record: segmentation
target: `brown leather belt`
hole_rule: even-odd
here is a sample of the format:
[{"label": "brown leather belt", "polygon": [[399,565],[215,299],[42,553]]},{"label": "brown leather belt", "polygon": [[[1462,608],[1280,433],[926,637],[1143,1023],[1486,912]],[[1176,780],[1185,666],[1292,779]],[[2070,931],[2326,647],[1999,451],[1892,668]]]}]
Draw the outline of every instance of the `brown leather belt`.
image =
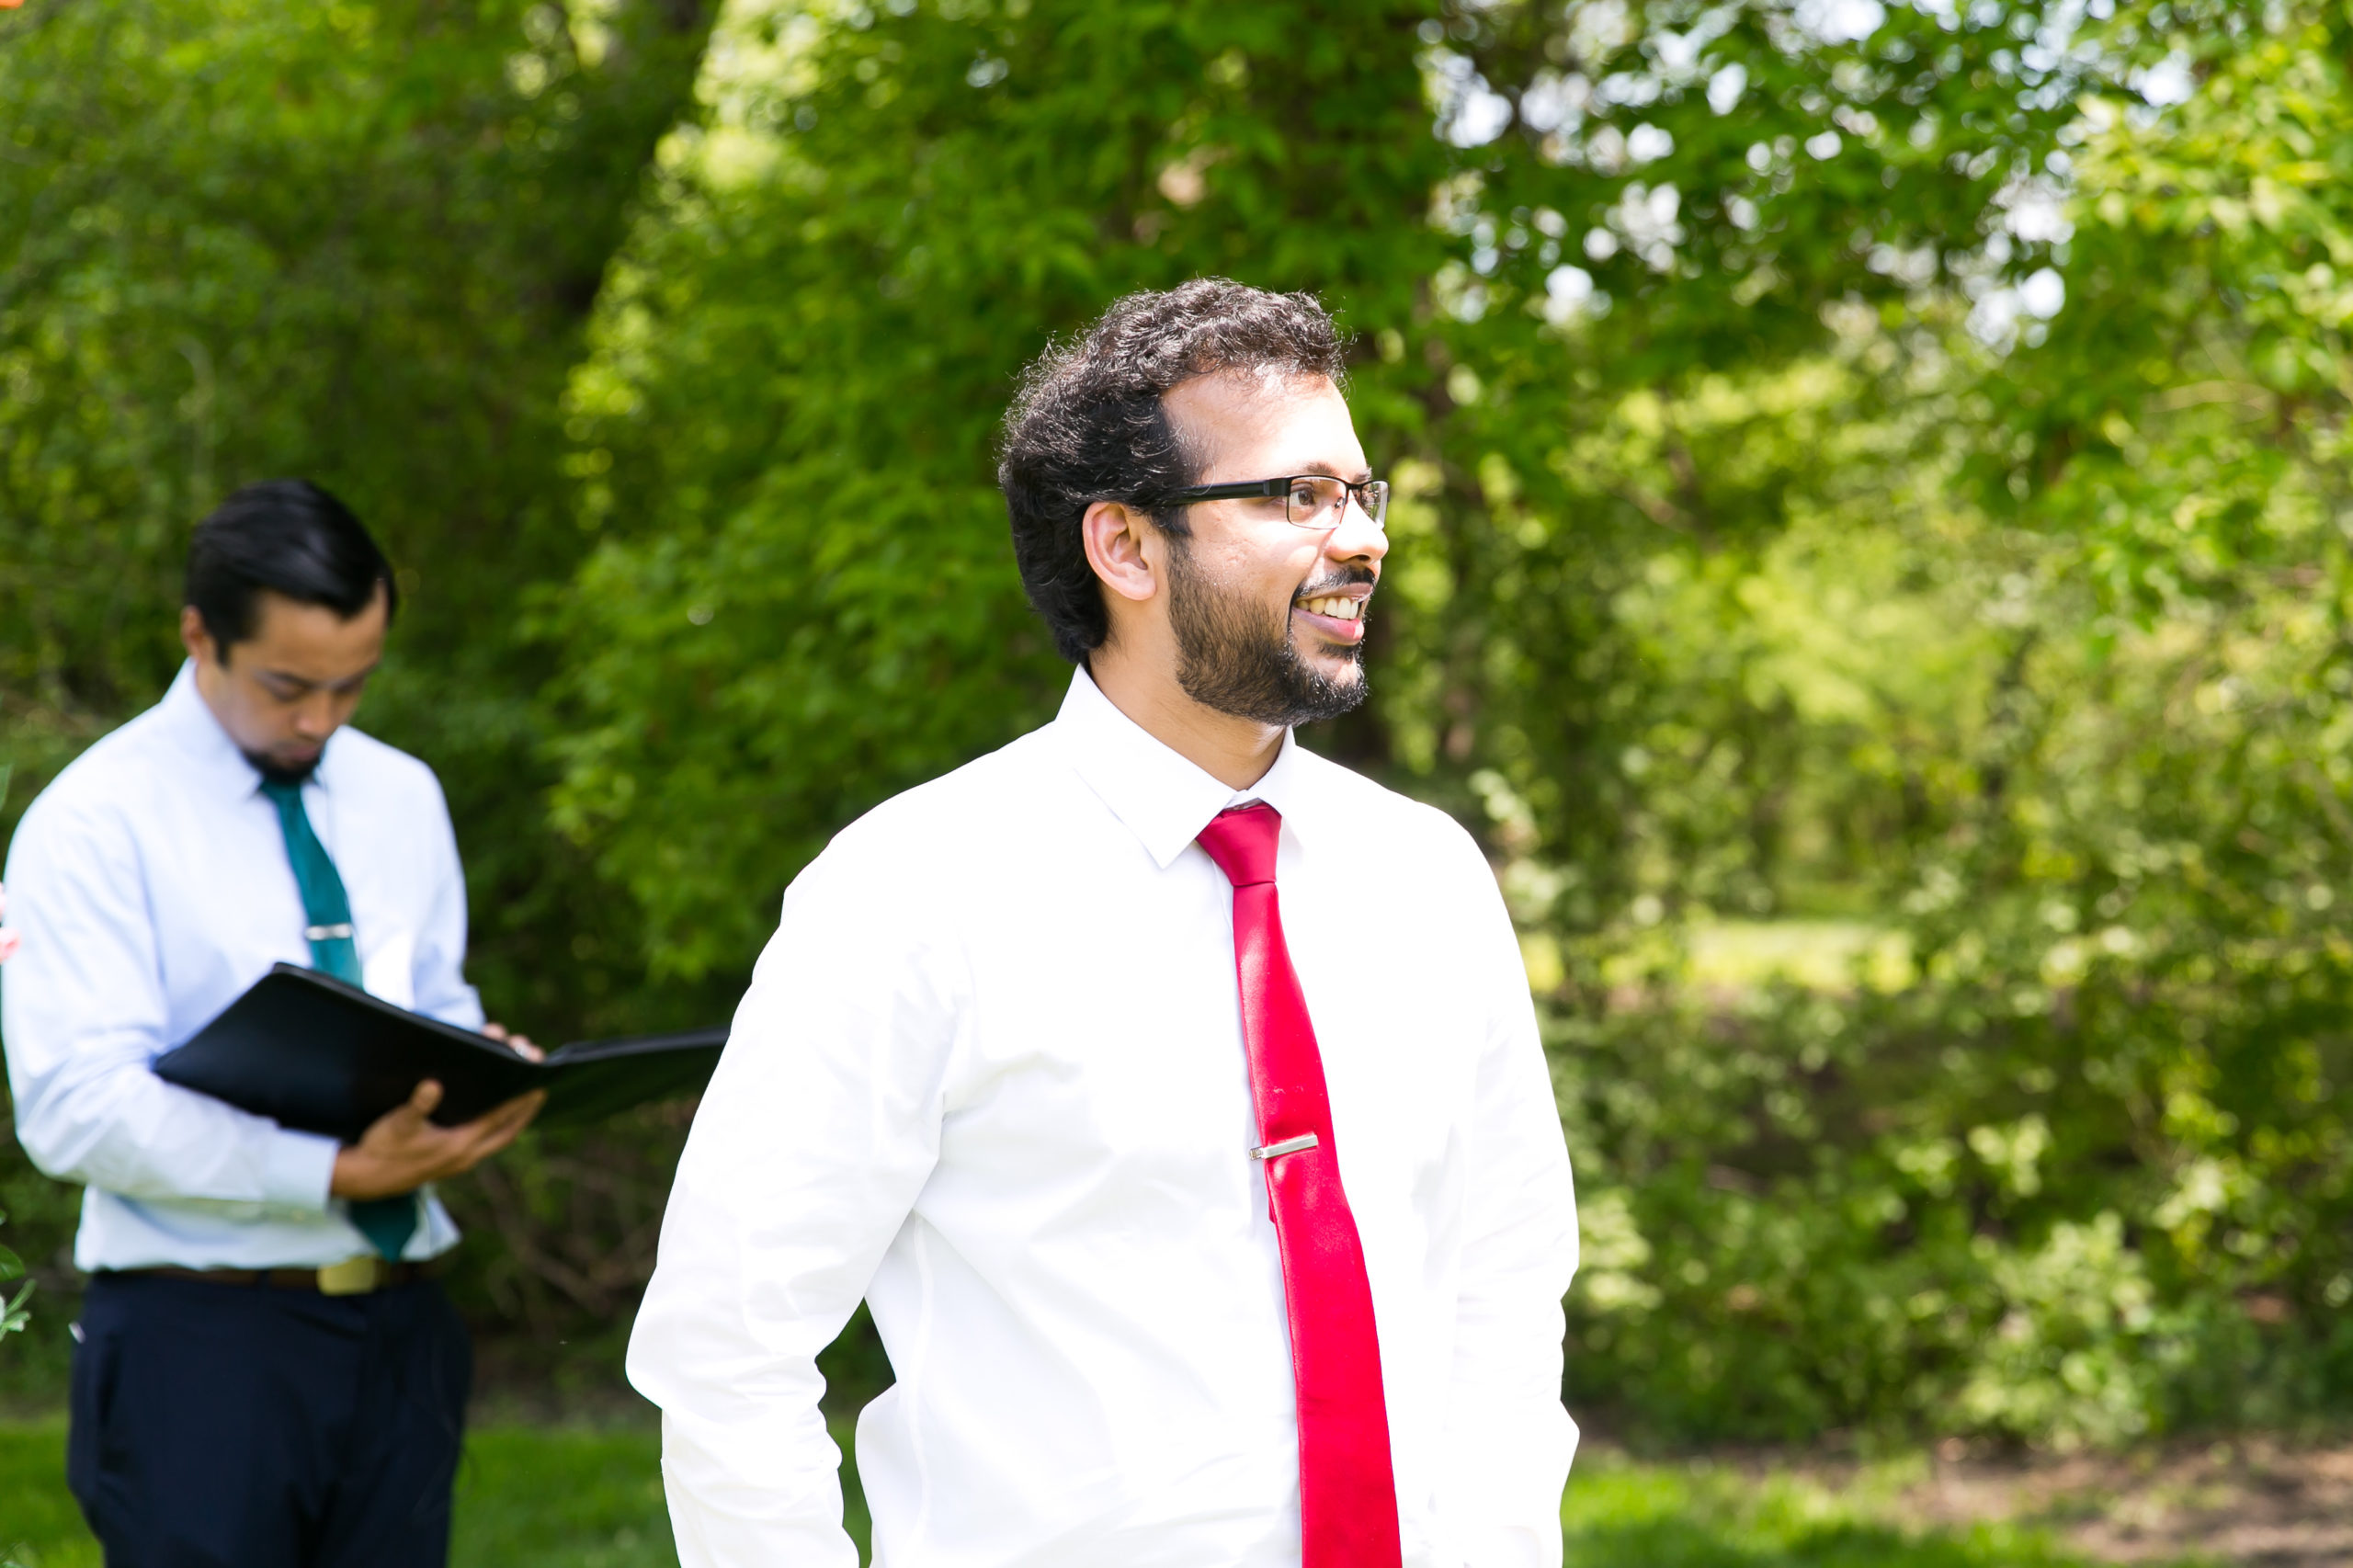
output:
[{"label": "brown leather belt", "polygon": [[332,1296],[364,1294],[434,1277],[441,1272],[441,1259],[396,1263],[371,1256],[361,1256],[317,1268],[235,1269],[224,1268],[201,1269],[163,1266],[111,1271],[122,1274],[188,1279],[230,1286],[308,1290]]}]

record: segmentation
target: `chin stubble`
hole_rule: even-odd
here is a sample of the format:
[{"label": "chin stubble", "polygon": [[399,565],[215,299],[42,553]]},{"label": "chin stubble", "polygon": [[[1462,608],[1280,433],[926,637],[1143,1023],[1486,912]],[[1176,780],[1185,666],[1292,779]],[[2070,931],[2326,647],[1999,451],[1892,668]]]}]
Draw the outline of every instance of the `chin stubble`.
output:
[{"label": "chin stubble", "polygon": [[[1369,694],[1360,642],[1348,650],[1350,668],[1340,679],[1331,678],[1307,664],[1291,643],[1288,610],[1267,618],[1259,606],[1238,595],[1221,592],[1192,565],[1188,539],[1172,536],[1169,616],[1179,651],[1178,678],[1181,688],[1195,700],[1214,710],[1265,724],[1286,727],[1339,716],[1358,707]],[[1349,584],[1370,581],[1370,572],[1344,575]]]},{"label": "chin stubble", "polygon": [[265,754],[245,751],[241,754],[269,783],[298,784],[306,782],[315,772],[323,756],[298,768],[290,768],[275,762]]}]

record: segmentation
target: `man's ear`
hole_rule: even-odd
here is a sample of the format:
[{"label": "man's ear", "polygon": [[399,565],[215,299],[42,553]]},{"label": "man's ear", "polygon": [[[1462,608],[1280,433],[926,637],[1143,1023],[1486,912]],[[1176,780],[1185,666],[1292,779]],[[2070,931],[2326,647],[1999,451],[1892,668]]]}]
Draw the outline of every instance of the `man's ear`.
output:
[{"label": "man's ear", "polygon": [[181,640],[186,650],[199,665],[222,662],[218,657],[219,652],[199,611],[193,606],[184,606],[179,627]]},{"label": "man's ear", "polygon": [[1145,511],[1118,502],[1099,501],[1089,506],[1082,520],[1082,539],[1088,563],[1108,592],[1137,605],[1152,599],[1162,587],[1162,574],[1154,562],[1161,547],[1154,540],[1157,530]]}]

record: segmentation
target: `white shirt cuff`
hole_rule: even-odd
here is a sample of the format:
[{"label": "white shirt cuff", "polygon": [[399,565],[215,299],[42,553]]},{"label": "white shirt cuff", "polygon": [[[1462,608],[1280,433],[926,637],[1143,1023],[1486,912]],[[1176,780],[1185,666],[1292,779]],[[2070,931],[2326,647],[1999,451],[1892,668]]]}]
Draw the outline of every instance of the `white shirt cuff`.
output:
[{"label": "white shirt cuff", "polygon": [[327,1208],[335,1160],[341,1144],[332,1138],[280,1129],[268,1142],[263,1176],[264,1200],[269,1203],[320,1212]]}]

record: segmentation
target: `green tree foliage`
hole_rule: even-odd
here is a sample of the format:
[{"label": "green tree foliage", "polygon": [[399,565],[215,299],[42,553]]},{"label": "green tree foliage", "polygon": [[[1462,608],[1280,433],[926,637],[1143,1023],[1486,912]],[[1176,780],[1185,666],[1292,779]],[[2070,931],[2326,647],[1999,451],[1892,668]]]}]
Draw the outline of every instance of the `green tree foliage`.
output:
[{"label": "green tree foliage", "polygon": [[153,699],[176,665],[178,574],[191,522],[236,483],[294,472],[342,493],[381,536],[403,573],[403,628],[369,712],[374,728],[434,757],[465,823],[472,868],[502,895],[482,901],[487,945],[544,970],[530,936],[500,917],[547,881],[531,825],[529,686],[538,672],[507,632],[520,585],[571,570],[579,536],[555,505],[562,439],[555,397],[653,144],[685,100],[704,39],[699,6],[651,0],[563,8],[527,4],[298,9],[234,3],[196,8],[112,0],[26,6],[0,27],[0,724],[24,801],[72,748]]},{"label": "green tree foliage", "polygon": [[[1020,602],[991,480],[993,431],[1023,362],[1121,292],[1208,272],[1324,293],[1358,337],[1351,394],[1373,459],[1398,481],[1370,708],[1310,740],[1476,825],[1519,919],[1584,1192],[1587,1267],[1571,1301],[1571,1397],[1668,1434],[1759,1436],[1899,1425],[2063,1443],[2342,1408],[2353,1373],[2353,1177],[2343,1109],[2353,956],[2336,910],[2353,851],[2345,371],[2352,17],[2338,4],[1794,0],[1181,6],[1090,0],[751,0],[733,7],[679,115],[695,22],[654,6],[295,14],[37,3],[0,23],[1,233],[0,541],[0,734],[36,776],[146,699],[168,670],[170,577],[187,520],[237,478],[308,469],[385,525],[416,605],[369,722],[441,767],[469,853],[487,989],[570,1026],[699,1015],[739,986],[789,878],[843,821],[1041,720],[1064,677]],[[648,1259],[673,1117],[498,1164],[460,1193],[470,1227],[496,1236],[472,1299],[547,1339],[623,1316]],[[40,1183],[5,1166],[0,1199],[39,1227]],[[634,227],[622,207],[665,126]]]},{"label": "green tree foliage", "polygon": [[1427,12],[1269,6],[1235,17],[1149,6],[950,3],[746,7],[705,78],[707,115],[668,145],[663,190],[619,267],[571,395],[585,518],[604,542],[543,624],[565,649],[558,821],[636,900],[657,971],[742,971],[790,872],[848,815],[1043,716],[1060,676],[1020,612],[989,482],[989,435],[1021,361],[1120,291],[1207,270],[1324,292],[1360,336],[1353,396],[1371,449],[1400,482],[1372,710],[1315,741],[1482,824],[1524,927],[1586,1194],[1590,1269],[1573,1302],[1572,1389],[1667,1431],[1772,1435],[1889,1422],[2067,1441],[2323,1408],[2344,1395],[2343,945],[2328,915],[2342,856],[2340,222],[2327,178],[2344,132],[2343,16],[2325,6],[1489,4]]},{"label": "green tree foliage", "polygon": [[[23,1331],[28,1324],[29,1316],[26,1304],[35,1287],[28,1281],[18,1288],[13,1298],[0,1299],[0,1340],[5,1340],[8,1335]],[[0,1244],[0,1284],[22,1278],[26,1272],[22,1260],[9,1248]],[[0,1214],[0,1221],[5,1221],[5,1214]]]},{"label": "green tree foliage", "polygon": [[1416,8],[1391,4],[1234,7],[1017,5],[834,11],[785,5],[741,7],[705,81],[712,112],[669,144],[662,197],[617,268],[571,401],[597,552],[547,622],[566,651],[559,818],[647,912],[646,953],[657,974],[746,970],[787,880],[844,821],[880,798],[1001,743],[1050,713],[1065,676],[1021,599],[993,477],[995,428],[1023,363],[1121,290],[1213,271],[1330,292],[1365,330],[1410,324],[1418,284],[1445,249],[1420,219],[1443,166],[1409,47]]},{"label": "green tree foliage", "polygon": [[[1630,394],[1657,409],[1702,382],[1819,351],[1831,301],[1904,301],[1909,258],[1951,246],[1998,275],[1977,228],[2019,161],[2041,157],[2076,110],[2063,82],[2021,93],[2015,27],[1905,12],[1860,43],[1828,41],[1781,8],[1574,7],[1255,7],[1246,15],[1015,1],[1009,6],[760,6],[739,12],[704,84],[710,113],[670,145],[665,193],[618,268],[573,398],[585,520],[606,542],[549,627],[569,650],[560,819],[653,914],[646,950],[658,971],[743,967],[767,926],[767,899],[743,900],[747,872],[777,891],[830,829],[871,800],[1036,721],[1061,680],[1020,610],[989,482],[990,436],[1021,363],[1119,292],[1209,271],[1324,292],[1359,336],[1359,418],[1415,498],[1398,531],[1414,536],[1388,702],[1333,743],[1358,760],[1398,766],[1464,805],[1474,750],[1526,748],[1554,828],[1605,876],[1627,811],[1602,740],[1641,683],[1596,587],[1654,551],[1662,527],[1709,549],[1771,535],[1809,459],[1755,438],[1763,416],[1589,452],[1562,442],[1614,421]],[[1483,72],[1517,89],[1521,130],[1499,141],[1481,119],[1513,108]]]},{"label": "green tree foliage", "polygon": [[[2120,1438],[2185,1421],[2285,1420],[2341,1405],[2347,1391],[2346,946],[2332,908],[2347,866],[2343,613],[2346,571],[2341,199],[2322,175],[2347,134],[2346,16],[2334,8],[2121,9],[2070,42],[2047,17],[1942,18],[2008,34],[1972,87],[2014,86],[2013,144],[1947,169],[2001,181],[1973,231],[1928,246],[1859,225],[1845,250],[1899,290],[1858,280],[1821,312],[1830,336],[1754,375],[1712,363],[1674,385],[1628,392],[1573,449],[1575,477],[1673,475],[1654,456],[1691,438],[1698,485],[1771,496],[1772,538],[1645,556],[1610,585],[1613,644],[1645,674],[1628,721],[1596,756],[1624,802],[1596,856],[1547,759],[1495,753],[1484,796],[1551,988],[1564,1096],[1599,1230],[1575,1332],[1585,1385],[1685,1430],[1793,1432],[1892,1418],[2064,1441]],[[1771,933],[1738,917],[1865,915],[1844,929],[1867,961],[1806,986],[1754,950]],[[1904,49],[1903,68],[1856,78],[1844,130],[1891,139],[1929,46],[1875,31],[1865,50]],[[1753,227],[1771,235],[1776,207],[1758,191]]]},{"label": "green tree foliage", "polygon": [[[190,526],[230,488],[256,478],[304,473],[342,494],[382,538],[401,574],[404,612],[364,722],[434,762],[449,791],[474,886],[475,975],[505,1016],[538,1032],[576,1031],[595,1009],[573,948],[594,951],[602,907],[543,829],[531,695],[546,662],[511,633],[527,584],[568,574],[583,551],[563,502],[560,392],[653,146],[687,103],[708,22],[695,0],[282,7],[233,1],[192,7],[131,0],[43,0],[0,15],[0,758],[18,772],[6,825],[74,749],[154,699],[176,666],[178,579]],[[60,1257],[72,1197],[33,1176],[8,1147],[0,1182],[37,1267]]]}]

